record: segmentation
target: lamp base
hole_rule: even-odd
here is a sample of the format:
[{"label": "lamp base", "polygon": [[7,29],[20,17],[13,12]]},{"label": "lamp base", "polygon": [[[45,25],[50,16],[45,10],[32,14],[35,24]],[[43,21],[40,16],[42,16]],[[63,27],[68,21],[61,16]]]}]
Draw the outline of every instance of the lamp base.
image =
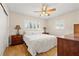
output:
[{"label": "lamp base", "polygon": [[16,35],[20,35],[19,31],[18,29]]},{"label": "lamp base", "polygon": [[17,34],[15,35],[19,35],[21,34]]},{"label": "lamp base", "polygon": [[17,31],[16,35],[20,35]]}]

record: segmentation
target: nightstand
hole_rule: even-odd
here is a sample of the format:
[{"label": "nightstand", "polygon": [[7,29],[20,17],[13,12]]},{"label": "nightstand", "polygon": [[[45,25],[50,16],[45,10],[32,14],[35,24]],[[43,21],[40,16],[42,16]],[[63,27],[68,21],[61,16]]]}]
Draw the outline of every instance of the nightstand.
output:
[{"label": "nightstand", "polygon": [[41,34],[50,34],[48,32],[44,32]]},{"label": "nightstand", "polygon": [[23,35],[11,35],[11,45],[15,45],[24,43],[23,39]]}]

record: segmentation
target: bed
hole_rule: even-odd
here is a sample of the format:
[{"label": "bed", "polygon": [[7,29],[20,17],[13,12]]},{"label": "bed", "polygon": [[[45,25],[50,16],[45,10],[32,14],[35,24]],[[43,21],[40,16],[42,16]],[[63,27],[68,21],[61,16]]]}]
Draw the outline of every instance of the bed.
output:
[{"label": "bed", "polygon": [[29,35],[25,34],[27,35],[23,35],[25,36],[23,37],[25,42],[28,47],[28,52],[29,50],[30,54],[34,56],[38,54],[36,53],[40,53],[45,52],[56,46],[57,39],[56,38],[54,35],[41,34],[37,34]]}]

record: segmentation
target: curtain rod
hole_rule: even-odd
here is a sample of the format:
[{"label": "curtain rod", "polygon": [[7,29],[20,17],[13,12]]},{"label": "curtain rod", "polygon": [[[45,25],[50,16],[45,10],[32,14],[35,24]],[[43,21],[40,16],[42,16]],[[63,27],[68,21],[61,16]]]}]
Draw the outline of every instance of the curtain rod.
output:
[{"label": "curtain rod", "polygon": [[7,16],[8,16],[8,15],[3,5],[2,4],[1,2],[0,4],[3,9],[3,10]]}]

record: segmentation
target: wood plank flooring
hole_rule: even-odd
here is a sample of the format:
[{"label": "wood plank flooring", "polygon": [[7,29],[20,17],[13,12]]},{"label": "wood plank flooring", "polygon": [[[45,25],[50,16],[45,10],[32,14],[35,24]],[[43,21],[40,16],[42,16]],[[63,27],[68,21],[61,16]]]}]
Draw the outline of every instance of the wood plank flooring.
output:
[{"label": "wood plank flooring", "polygon": [[[7,47],[4,53],[4,56],[31,56],[31,55],[28,51],[27,49],[28,47],[27,48],[25,44],[21,44],[19,45],[11,46]],[[39,56],[56,56],[57,50],[57,48],[55,47],[51,49],[47,52],[41,53],[36,55]]]}]

